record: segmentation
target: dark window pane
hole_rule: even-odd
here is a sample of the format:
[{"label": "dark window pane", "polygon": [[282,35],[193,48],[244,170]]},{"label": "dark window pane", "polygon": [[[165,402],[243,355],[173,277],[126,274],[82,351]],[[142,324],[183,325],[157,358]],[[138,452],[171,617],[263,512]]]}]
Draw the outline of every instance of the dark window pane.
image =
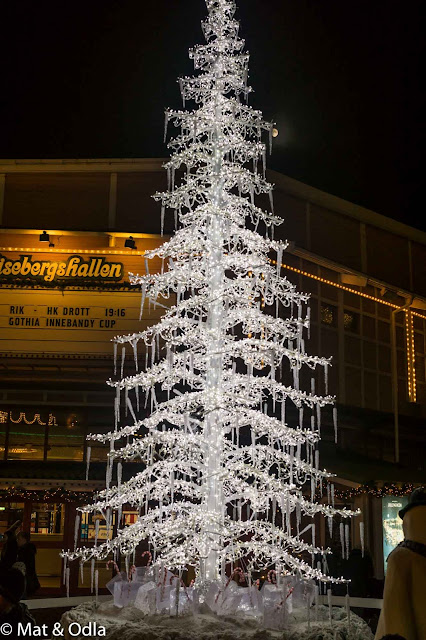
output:
[{"label": "dark window pane", "polygon": [[397,325],[396,328],[396,343],[398,348],[406,349],[406,338],[405,329],[402,327]]},{"label": "dark window pane", "polygon": [[392,412],[392,384],[390,376],[385,376],[381,375],[379,378],[379,406],[380,410],[388,412]]},{"label": "dark window pane", "polygon": [[336,331],[327,329],[324,327],[322,327],[321,334],[321,355],[329,357],[329,356],[333,356],[337,362],[338,350],[338,336]]},{"label": "dark window pane", "polygon": [[345,382],[346,400],[346,404],[352,406],[361,406],[361,370],[356,368],[350,367],[345,367]]},{"label": "dark window pane", "polygon": [[390,344],[391,341],[390,336],[390,324],[380,320],[379,319],[377,329],[378,327],[378,340],[385,343]]},{"label": "dark window pane", "polygon": [[328,285],[324,283],[321,283],[320,290],[320,294],[322,298],[331,300],[337,302],[338,298],[338,289],[332,285]]},{"label": "dark window pane", "polygon": [[360,317],[357,313],[344,309],[343,319],[344,329],[349,332],[359,334]]},{"label": "dark window pane", "polygon": [[405,351],[399,350],[397,350],[397,367],[398,377],[403,377],[405,378],[407,374],[407,364],[406,355]]},{"label": "dark window pane", "polygon": [[323,303],[321,305],[321,324],[331,327],[336,328],[338,324],[338,310],[335,306]]},{"label": "dark window pane", "polygon": [[413,320],[414,328],[419,331],[422,332],[426,331],[425,330],[425,324],[423,319],[418,317],[418,316],[413,315]]},{"label": "dark window pane", "polygon": [[416,373],[416,378],[418,383],[425,382],[425,358],[418,355],[416,355],[415,365]]},{"label": "dark window pane", "polygon": [[421,333],[415,332],[414,335],[414,339],[415,349],[416,353],[424,354],[424,335]]},{"label": "dark window pane", "polygon": [[351,364],[357,365],[361,366],[361,341],[357,338],[349,336],[345,336],[345,362]]},{"label": "dark window pane", "polygon": [[363,324],[362,332],[363,336],[374,340],[376,337],[376,323],[375,318],[366,315],[362,315],[362,326]]},{"label": "dark window pane", "polygon": [[379,345],[379,357],[378,366],[379,370],[387,373],[391,373],[391,349],[382,345]]},{"label": "dark window pane", "polygon": [[417,385],[417,403],[424,405],[426,405],[426,385],[421,383]]},{"label": "dark window pane", "polygon": [[348,292],[344,291],[344,304],[350,307],[355,307],[353,308],[359,309],[360,307],[361,299],[358,295]]},{"label": "dark window pane", "polygon": [[386,319],[390,322],[390,317],[391,309],[389,306],[384,304],[379,303],[377,304],[377,308],[378,316],[381,318]]},{"label": "dark window pane", "polygon": [[372,369],[377,370],[377,347],[375,343],[368,341],[363,341],[363,353],[364,367],[368,369]]},{"label": "dark window pane", "polygon": [[317,295],[318,293],[318,281],[314,279],[307,276],[302,276],[302,281],[300,286],[302,291],[306,293],[311,293]]},{"label": "dark window pane", "polygon": [[366,298],[362,298],[362,308],[363,312],[369,313],[373,315],[377,314],[376,313],[376,303],[373,301]]},{"label": "dark window pane", "polygon": [[377,375],[373,373],[364,371],[364,397],[365,407],[371,409],[378,409],[377,379]]}]

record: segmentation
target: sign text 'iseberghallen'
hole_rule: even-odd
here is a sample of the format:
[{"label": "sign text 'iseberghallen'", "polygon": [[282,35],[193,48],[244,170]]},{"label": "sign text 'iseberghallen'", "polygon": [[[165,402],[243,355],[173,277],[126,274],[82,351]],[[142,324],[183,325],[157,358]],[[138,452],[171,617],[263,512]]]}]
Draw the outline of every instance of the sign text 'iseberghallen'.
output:
[{"label": "sign text 'iseberghallen'", "polygon": [[19,278],[34,278],[40,281],[50,282],[65,279],[102,280],[111,281],[120,281],[123,276],[123,263],[109,262],[103,257],[91,257],[86,260],[80,255],[72,255],[65,261],[34,260],[32,255],[20,255],[17,260],[13,260],[0,254],[0,278],[5,277],[12,281]]}]

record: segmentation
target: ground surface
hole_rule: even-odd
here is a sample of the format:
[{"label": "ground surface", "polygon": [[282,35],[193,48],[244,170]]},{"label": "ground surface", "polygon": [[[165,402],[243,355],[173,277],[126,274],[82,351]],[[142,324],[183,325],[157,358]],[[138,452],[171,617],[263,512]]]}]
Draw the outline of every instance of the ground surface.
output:
[{"label": "ground surface", "polygon": [[[61,620],[65,639],[77,638],[81,640],[86,637],[98,638],[106,637],[110,640],[373,640],[373,635],[367,624],[355,614],[351,615],[351,622],[349,630],[344,609],[337,607],[333,608],[333,623],[330,627],[327,608],[320,605],[316,614],[312,609],[312,623],[298,621],[296,616],[292,616],[291,625],[287,631],[274,631],[268,630],[254,620],[246,620],[231,618],[219,618],[211,614],[186,615],[178,618],[167,616],[144,616],[141,611],[132,607],[118,609],[108,602],[98,606],[94,603],[86,603],[64,613]],[[76,625],[72,627],[73,635],[68,634],[68,630],[73,622],[86,627],[86,633],[74,636]],[[99,632],[99,626],[106,627],[106,636]],[[91,635],[87,635],[87,628],[91,623]]]}]

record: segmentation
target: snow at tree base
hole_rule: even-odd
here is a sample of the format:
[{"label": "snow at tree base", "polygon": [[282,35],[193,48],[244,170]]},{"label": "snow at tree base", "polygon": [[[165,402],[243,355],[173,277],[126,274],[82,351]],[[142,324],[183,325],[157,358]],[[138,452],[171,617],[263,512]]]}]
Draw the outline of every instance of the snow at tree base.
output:
[{"label": "snow at tree base", "polygon": [[[178,79],[184,107],[183,111],[165,110],[165,141],[170,127],[177,129],[168,144],[172,156],[166,164],[169,190],[154,195],[161,204],[161,230],[168,215],[177,227],[172,238],[145,256],[145,275],[131,275],[131,282],[142,290],[141,315],[148,304],[164,307],[162,320],[145,331],[114,339],[114,379],[108,382],[116,390],[114,427],[110,433],[89,435],[91,440],[110,444],[105,489],[80,511],[104,516],[108,533],[112,534],[114,521],[119,522],[117,533],[100,542],[97,527],[94,547],[77,547],[79,516],[76,521],[76,548],[65,553],[65,579],[69,580],[69,561],[90,562],[92,591],[99,589],[95,560],[125,561],[109,586],[119,606],[134,604],[146,614],[195,612],[200,605],[220,615],[255,617],[273,628],[283,627],[289,611],[301,606],[307,617],[310,606],[342,578],[328,575],[327,550],[317,545],[314,518],[319,513],[332,534],[334,516],[338,515],[343,556],[349,555],[349,518],[355,513],[334,507],[334,487],[329,473],[319,467],[319,447],[322,412],[326,411],[337,429],[334,399],[328,392],[329,359],[308,354],[305,344],[309,336],[309,296],[299,292],[281,273],[281,262],[287,243],[274,240],[274,228],[284,221],[273,212],[272,186],[266,179],[266,157],[271,147],[273,126],[249,106],[248,63],[232,0],[206,0],[208,15],[202,26],[206,42],[190,50],[197,76]],[[149,545],[149,567],[135,569],[136,549],[142,541]],[[122,481],[122,461],[143,462],[130,481]],[[122,509],[127,504],[139,510],[139,518],[127,527],[122,524]],[[152,258],[161,259],[161,273],[150,274],[149,263]],[[190,566],[195,573],[195,582],[188,587],[182,579]],[[122,377],[127,359],[134,361],[134,375]],[[261,572],[268,577],[261,589],[256,581]],[[315,498],[324,493],[328,497],[326,505]]]}]

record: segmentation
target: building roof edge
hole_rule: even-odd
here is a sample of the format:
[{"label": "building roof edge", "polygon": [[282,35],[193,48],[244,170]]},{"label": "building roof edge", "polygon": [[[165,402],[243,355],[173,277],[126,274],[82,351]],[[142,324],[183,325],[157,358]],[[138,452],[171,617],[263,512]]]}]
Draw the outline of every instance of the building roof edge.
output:
[{"label": "building roof edge", "polygon": [[268,170],[269,179],[274,183],[276,187],[281,188],[288,194],[308,201],[330,210],[347,216],[369,225],[377,227],[396,235],[401,236],[413,241],[426,245],[426,233],[420,230],[391,218],[323,191],[294,179],[274,170]]}]

